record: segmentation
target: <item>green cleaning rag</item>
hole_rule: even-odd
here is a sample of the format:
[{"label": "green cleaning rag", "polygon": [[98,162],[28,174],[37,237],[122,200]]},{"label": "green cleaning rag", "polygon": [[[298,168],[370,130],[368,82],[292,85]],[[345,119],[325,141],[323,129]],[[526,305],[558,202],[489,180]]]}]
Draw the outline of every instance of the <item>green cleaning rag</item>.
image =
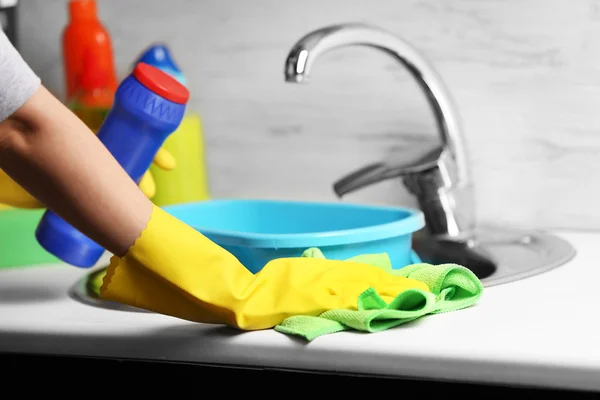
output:
[{"label": "green cleaning rag", "polygon": [[[365,332],[377,332],[389,329],[429,314],[434,314],[458,310],[473,305],[481,296],[483,287],[479,279],[467,268],[454,264],[431,265],[423,263],[410,265],[399,269],[393,269],[388,253],[358,255],[348,260],[372,265],[382,268],[392,274],[422,281],[429,287],[431,292],[427,292],[419,289],[409,289],[399,294],[388,304],[371,288],[362,293],[357,302],[357,310],[347,310],[343,309],[326,311],[318,316],[293,316],[286,319],[274,328],[278,332],[302,337],[309,342],[323,335],[352,329]],[[318,248],[310,248],[303,253],[303,257],[326,258]]]}]

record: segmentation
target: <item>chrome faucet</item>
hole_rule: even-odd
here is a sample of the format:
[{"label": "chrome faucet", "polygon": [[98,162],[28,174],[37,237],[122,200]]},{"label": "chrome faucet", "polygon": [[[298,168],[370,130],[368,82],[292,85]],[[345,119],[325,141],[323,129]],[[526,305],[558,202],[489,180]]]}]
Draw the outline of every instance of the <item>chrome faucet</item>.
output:
[{"label": "chrome faucet", "polygon": [[424,92],[433,111],[441,140],[440,146],[428,152],[416,162],[404,163],[400,160],[397,164],[378,162],[363,167],[347,175],[334,183],[334,190],[339,197],[356,190],[384,180],[402,177],[406,187],[417,199],[426,221],[426,229],[430,235],[438,239],[464,241],[469,239],[475,227],[475,217],[473,190],[465,153],[465,148],[457,113],[449,95],[436,72],[418,51],[401,39],[379,28],[363,24],[350,23],[325,27],[314,31],[301,38],[292,48],[287,57],[285,65],[285,78],[287,82],[297,83],[306,82],[316,59],[327,51],[344,46],[357,45],[373,47],[389,54],[406,67]]}]

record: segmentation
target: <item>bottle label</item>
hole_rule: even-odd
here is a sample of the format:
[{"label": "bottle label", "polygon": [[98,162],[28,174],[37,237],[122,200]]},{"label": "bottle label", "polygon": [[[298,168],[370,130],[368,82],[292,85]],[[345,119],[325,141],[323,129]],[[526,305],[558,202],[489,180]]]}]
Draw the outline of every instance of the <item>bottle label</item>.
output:
[{"label": "bottle label", "polygon": [[141,85],[134,77],[123,81],[118,90],[122,102],[128,103],[127,108],[135,108],[150,116],[154,119],[165,123],[178,125],[182,118],[185,108],[178,104],[173,103],[163,98]]}]

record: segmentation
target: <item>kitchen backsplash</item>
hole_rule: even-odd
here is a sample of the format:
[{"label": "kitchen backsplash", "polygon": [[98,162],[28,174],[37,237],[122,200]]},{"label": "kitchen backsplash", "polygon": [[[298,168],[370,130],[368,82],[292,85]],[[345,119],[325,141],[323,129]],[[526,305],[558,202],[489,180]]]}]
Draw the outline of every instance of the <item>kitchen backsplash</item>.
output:
[{"label": "kitchen backsplash", "polygon": [[[426,144],[434,145],[438,136],[425,98],[405,69],[383,53],[367,48],[345,48],[326,55],[316,64],[309,84],[294,85],[283,82],[283,65],[288,51],[295,41],[316,27],[355,20],[380,25],[408,41],[429,59],[451,92],[460,114],[476,189],[477,213],[481,222],[553,228],[600,229],[600,218],[600,116],[600,1],[496,0],[300,0],[185,0],[99,0],[99,15],[111,33],[120,76],[124,76],[139,52],[154,40],[167,42],[187,77],[193,96],[190,107],[203,116],[210,186],[214,197],[252,197],[320,200],[335,200],[331,185],[338,177],[367,163],[390,157],[407,157]],[[26,0],[20,2],[19,41],[23,55],[51,91],[61,98],[63,90],[60,35],[66,20],[66,3],[61,0]],[[413,206],[417,205],[398,180],[385,182],[348,196],[345,201]]]}]

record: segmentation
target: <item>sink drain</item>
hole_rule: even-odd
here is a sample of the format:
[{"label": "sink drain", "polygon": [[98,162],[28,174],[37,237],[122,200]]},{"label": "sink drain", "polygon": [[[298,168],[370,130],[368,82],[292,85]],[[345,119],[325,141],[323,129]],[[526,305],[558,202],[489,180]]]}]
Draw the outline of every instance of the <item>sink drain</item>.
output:
[{"label": "sink drain", "polygon": [[529,231],[490,227],[485,227],[477,231],[472,240],[467,243],[443,242],[434,242],[427,238],[416,235],[414,243],[415,250],[424,262],[435,264],[446,263],[454,263],[463,265],[472,270],[480,279],[484,286],[488,287],[516,281],[543,273],[565,264],[575,256],[576,252],[573,246],[565,240],[557,236],[542,231]]}]

